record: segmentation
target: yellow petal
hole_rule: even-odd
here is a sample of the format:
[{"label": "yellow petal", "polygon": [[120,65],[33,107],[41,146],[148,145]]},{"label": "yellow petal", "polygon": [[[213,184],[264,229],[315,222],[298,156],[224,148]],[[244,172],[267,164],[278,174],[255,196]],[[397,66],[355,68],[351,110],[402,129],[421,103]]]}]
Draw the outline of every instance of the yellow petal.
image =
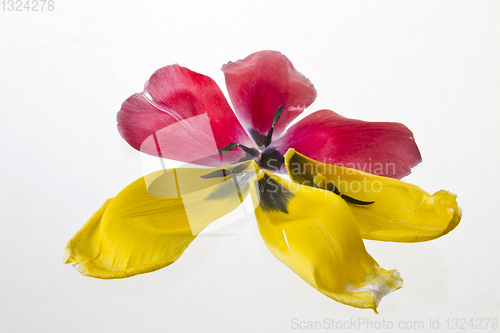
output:
[{"label": "yellow petal", "polygon": [[355,218],[346,204],[340,197],[331,192],[290,182],[262,170],[251,183],[252,193],[259,230],[266,245],[275,256],[313,287],[336,301],[359,308],[370,308],[375,310],[382,297],[402,287],[402,280],[398,272],[385,270],[379,267],[376,261],[367,253],[355,222]]},{"label": "yellow petal", "polygon": [[234,165],[226,169],[172,169],[159,171],[138,179],[123,190],[114,198],[108,200],[67,244],[63,258],[66,263],[75,263],[76,268],[84,275],[105,279],[126,277],[159,269],[174,262],[202,230],[212,222],[237,208],[249,192],[248,179],[255,174],[256,164],[252,161]]},{"label": "yellow petal", "polygon": [[432,240],[450,232],[457,226],[461,218],[461,211],[458,206],[455,195],[443,190],[439,191],[432,195],[413,185],[395,179],[378,176],[352,169],[321,163],[308,158],[291,149],[285,154],[285,162],[291,179],[301,184],[323,188],[334,186],[343,194],[355,199],[374,203],[367,205],[360,205],[347,202],[355,217],[357,225],[364,239],[400,242],[416,242]]}]

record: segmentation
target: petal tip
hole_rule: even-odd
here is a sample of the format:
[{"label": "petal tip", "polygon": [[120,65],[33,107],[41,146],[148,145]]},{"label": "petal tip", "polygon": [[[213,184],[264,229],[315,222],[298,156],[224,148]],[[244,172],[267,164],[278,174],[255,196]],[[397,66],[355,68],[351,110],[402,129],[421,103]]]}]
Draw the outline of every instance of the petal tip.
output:
[{"label": "petal tip", "polygon": [[458,206],[457,199],[457,195],[445,190],[440,190],[434,194],[441,202],[443,206],[447,208],[450,216],[447,224],[443,230],[442,235],[446,235],[457,227],[461,220],[462,216],[462,208]]},{"label": "petal tip", "polygon": [[460,222],[462,217],[462,208],[460,207],[459,206],[458,210],[452,209],[454,208],[449,208],[450,212],[452,212],[452,216],[447,226],[443,232],[443,236],[447,234],[456,228]]},{"label": "petal tip", "polygon": [[64,249],[63,256],[63,263],[67,264],[75,262],[71,256],[71,251],[68,244],[68,246]]},{"label": "petal tip", "polygon": [[279,136],[292,121],[307,107],[313,103],[317,96],[317,92],[310,80],[296,70],[289,59],[279,51],[259,51],[234,62],[229,62],[222,66],[229,95],[235,111],[245,128],[254,133],[255,142],[260,146],[258,135],[265,136],[271,127],[276,110],[283,104],[284,110],[279,121],[274,128],[274,137]]},{"label": "petal tip", "polygon": [[389,294],[403,287],[403,280],[401,277],[400,273],[396,270],[387,271],[380,268],[380,274],[375,281],[371,281],[363,286],[355,288],[351,287],[348,291],[357,293],[360,292],[368,292],[371,296],[373,302],[369,308],[373,309],[376,314],[378,314],[377,309],[382,299]]},{"label": "petal tip", "polygon": [[86,266],[89,265],[85,262],[86,263],[74,263],[73,266],[79,273],[85,276],[89,276],[88,272],[87,274],[88,269],[86,269]]}]

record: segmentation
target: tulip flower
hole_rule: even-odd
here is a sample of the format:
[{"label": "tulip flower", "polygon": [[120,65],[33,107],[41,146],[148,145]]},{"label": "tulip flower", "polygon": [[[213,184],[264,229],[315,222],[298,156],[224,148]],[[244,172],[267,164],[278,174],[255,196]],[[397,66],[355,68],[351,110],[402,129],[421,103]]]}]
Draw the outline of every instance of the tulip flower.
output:
[{"label": "tulip flower", "polygon": [[[176,261],[190,244],[209,224],[237,208],[250,193],[254,204],[256,220],[264,243],[275,256],[318,291],[339,302],[356,307],[376,310],[381,298],[403,286],[399,272],[381,268],[365,249],[363,239],[398,242],[418,242],[432,240],[448,233],[457,226],[462,216],[454,194],[443,190],[431,195],[417,187],[399,180],[422,160],[410,129],[399,123],[367,122],[345,118],[329,110],[317,111],[286,128],[316,98],[316,90],[307,78],[295,70],[289,60],[278,52],[262,51],[222,67],[235,114],[218,87],[210,78],[176,65],[164,67],[153,74],[142,93],[133,95],[124,102],[118,114],[118,128],[122,136],[132,147],[151,155],[200,165],[205,167],[164,169],[139,178],[102,206],[68,243],[64,253],[64,262],[73,263],[82,275],[105,279],[123,278],[160,269]],[[288,173],[290,180],[280,177],[275,173]]]}]

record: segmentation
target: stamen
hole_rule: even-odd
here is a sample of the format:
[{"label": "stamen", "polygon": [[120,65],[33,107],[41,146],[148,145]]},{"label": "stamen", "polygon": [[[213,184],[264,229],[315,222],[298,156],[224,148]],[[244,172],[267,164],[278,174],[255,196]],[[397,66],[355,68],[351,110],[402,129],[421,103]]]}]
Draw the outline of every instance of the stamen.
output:
[{"label": "stamen", "polygon": [[314,179],[314,186],[318,188],[333,192],[334,193],[340,196],[341,198],[350,203],[358,205],[368,205],[374,203],[374,201],[369,201],[371,202],[358,200],[344,194],[341,194],[338,188],[336,187],[334,183],[328,180],[324,175],[320,174],[318,174]]},{"label": "stamen", "polygon": [[222,154],[233,150],[237,148],[238,147],[241,149],[248,155],[253,159],[259,156],[259,152],[255,149],[247,147],[236,142],[233,142],[229,144],[222,148],[217,151],[218,154]]},{"label": "stamen", "polygon": [[259,156],[259,152],[256,150],[245,146],[240,144],[238,144],[238,147],[241,149],[250,156],[250,157],[255,158]]},{"label": "stamen", "polygon": [[374,201],[364,201],[358,200],[346,195],[342,194],[340,194],[341,198],[350,203],[358,205],[368,205],[374,203]]},{"label": "stamen", "polygon": [[239,145],[235,142],[233,142],[229,144],[222,148],[217,151],[218,154],[222,154],[233,150]]},{"label": "stamen", "polygon": [[284,107],[284,105],[281,105],[277,110],[274,115],[273,118],[273,122],[271,127],[263,143],[264,147],[268,147],[271,142],[272,137],[274,129],[274,128],[280,117],[283,111]]}]

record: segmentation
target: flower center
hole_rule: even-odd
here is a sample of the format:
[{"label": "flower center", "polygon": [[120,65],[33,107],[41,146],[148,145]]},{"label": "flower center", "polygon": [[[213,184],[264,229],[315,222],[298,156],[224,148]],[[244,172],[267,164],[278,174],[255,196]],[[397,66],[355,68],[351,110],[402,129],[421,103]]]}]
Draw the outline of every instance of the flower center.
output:
[{"label": "flower center", "polygon": [[259,148],[250,148],[236,142],[233,142],[218,150],[218,153],[221,154],[234,150],[238,147],[244,151],[250,159],[254,159],[258,164],[261,167],[269,170],[276,171],[280,169],[284,162],[284,157],[280,154],[276,148],[272,149],[266,149],[272,141],[273,132],[276,125],[284,109],[284,105],[281,105],[274,114],[273,119],[272,125],[266,136],[264,138],[261,145],[259,145]]}]

